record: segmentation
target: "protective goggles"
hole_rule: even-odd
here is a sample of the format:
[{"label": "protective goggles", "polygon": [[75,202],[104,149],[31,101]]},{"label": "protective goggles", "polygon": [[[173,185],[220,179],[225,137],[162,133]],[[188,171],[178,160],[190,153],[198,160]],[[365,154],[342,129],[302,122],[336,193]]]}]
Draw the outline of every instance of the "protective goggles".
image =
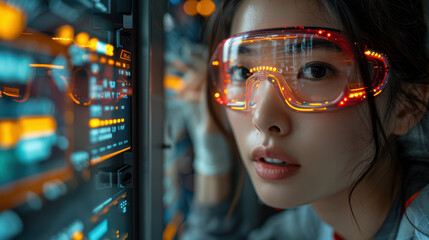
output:
[{"label": "protective goggles", "polygon": [[360,75],[351,45],[343,34],[337,30],[322,28],[300,27],[259,30],[241,33],[224,40],[220,43],[211,60],[210,69],[211,74],[212,94],[217,102],[231,109],[238,110],[248,110],[257,105],[261,90],[269,84],[274,87],[277,93],[288,107],[299,112],[313,112],[333,110],[355,105],[365,101],[369,93],[375,96],[379,95],[385,86],[389,77],[390,66],[387,57],[382,53],[366,48],[364,53],[368,62],[371,79],[371,86],[366,87]]}]

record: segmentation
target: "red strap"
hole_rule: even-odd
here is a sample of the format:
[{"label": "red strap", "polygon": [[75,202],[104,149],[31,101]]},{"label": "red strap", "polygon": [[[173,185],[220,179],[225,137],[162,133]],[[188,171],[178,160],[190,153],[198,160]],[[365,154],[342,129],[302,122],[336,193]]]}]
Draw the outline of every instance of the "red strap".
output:
[{"label": "red strap", "polygon": [[346,240],[336,232],[334,232],[333,237],[334,240]]},{"label": "red strap", "polygon": [[405,211],[411,203],[418,195],[422,190],[420,190],[413,195],[405,202],[404,209],[402,213],[403,215]]},{"label": "red strap", "polygon": [[[420,190],[414,194],[406,201],[404,205],[404,209],[402,213],[403,215],[405,211],[412,202],[419,194],[422,190],[422,189]],[[336,240],[346,240],[343,237],[336,232],[334,230],[333,239]]]}]

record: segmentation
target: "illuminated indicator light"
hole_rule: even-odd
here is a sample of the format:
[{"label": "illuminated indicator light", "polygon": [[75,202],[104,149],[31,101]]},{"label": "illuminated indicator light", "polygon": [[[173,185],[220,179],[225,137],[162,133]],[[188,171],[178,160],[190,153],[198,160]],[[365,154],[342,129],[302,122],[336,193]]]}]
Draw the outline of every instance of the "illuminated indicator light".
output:
[{"label": "illuminated indicator light", "polygon": [[253,68],[249,70],[250,73],[254,72],[253,71]]},{"label": "illuminated indicator light", "polygon": [[193,16],[197,15],[198,11],[197,10],[197,6],[198,2],[195,0],[187,0],[183,6],[183,9],[185,13],[191,16]]},{"label": "illuminated indicator light", "polygon": [[291,99],[290,97],[288,100],[289,102],[293,100]]},{"label": "illuminated indicator light", "polygon": [[115,61],[113,59],[109,59],[108,62],[109,65],[114,65]]},{"label": "illuminated indicator light", "polygon": [[66,67],[58,65],[46,64],[29,64],[30,67],[48,68],[57,69],[63,69]]},{"label": "illuminated indicator light", "polygon": [[318,33],[321,34],[323,33],[322,30],[319,30]]},{"label": "illuminated indicator light", "polygon": [[95,51],[97,50],[98,40],[97,38],[91,38],[88,43],[88,47],[91,51]]},{"label": "illuminated indicator light", "polygon": [[125,68],[126,66],[125,62],[124,64],[123,62],[122,67]]},{"label": "illuminated indicator light", "polygon": [[228,92],[228,90],[226,89],[224,89],[224,93],[227,94]]},{"label": "illuminated indicator light", "polygon": [[330,102],[326,101],[325,104],[328,104]]},{"label": "illuminated indicator light", "polygon": [[81,232],[75,232],[72,236],[72,240],[82,240],[84,237],[83,233]]},{"label": "illuminated indicator light", "polygon": [[98,56],[95,54],[90,54],[90,61],[94,62],[98,61]]},{"label": "illuminated indicator light", "polygon": [[331,37],[331,33],[327,33],[327,37]]},{"label": "illuminated indicator light", "polygon": [[218,98],[219,98],[220,94],[219,93],[215,93],[215,97]]},{"label": "illuminated indicator light", "polygon": [[364,100],[366,97],[367,96],[363,96]]},{"label": "illuminated indicator light", "polygon": [[61,44],[65,45],[69,45],[73,42],[74,36],[74,29],[72,26],[68,25],[65,25],[58,28],[55,38],[56,37]]},{"label": "illuminated indicator light", "polygon": [[319,103],[311,103],[308,105],[315,106],[319,106],[323,104]]},{"label": "illuminated indicator light", "polygon": [[118,106],[116,106],[116,110],[118,110]]},{"label": "illuminated indicator light", "polygon": [[218,66],[219,65],[219,61],[213,61],[212,64],[214,66]]},{"label": "illuminated indicator light", "polygon": [[105,125],[109,125],[109,120],[104,120]]},{"label": "illuminated indicator light", "polygon": [[89,38],[90,38],[89,34],[85,32],[80,32],[80,33],[76,35],[75,40],[76,44],[81,47],[84,48],[88,45]]},{"label": "illuminated indicator light", "polygon": [[96,128],[100,126],[101,124],[100,119],[90,119],[89,124],[90,127],[92,128]]},{"label": "illuminated indicator light", "polygon": [[0,134],[0,147],[3,148],[10,148],[14,146],[18,141],[19,137],[20,134],[16,130],[16,123],[13,121],[7,120],[5,121],[0,121],[0,132],[3,134]]},{"label": "illuminated indicator light", "polygon": [[113,124],[116,124],[117,122],[117,120],[115,118],[113,121]]},{"label": "illuminated indicator light", "polygon": [[111,118],[109,121],[108,119],[109,125],[111,125],[113,124],[113,120]]},{"label": "illuminated indicator light", "polygon": [[0,4],[0,13],[1,18],[0,31],[0,39],[12,40],[18,37],[22,32],[25,29],[26,25],[27,18],[24,12],[20,9],[3,1]]},{"label": "illuminated indicator light", "polygon": [[106,44],[106,53],[104,53],[108,56],[114,56],[114,46],[110,44]]},{"label": "illuminated indicator light", "polygon": [[269,67],[269,71],[272,71],[273,69],[273,67]]},{"label": "illuminated indicator light", "polygon": [[121,122],[124,122],[124,118],[123,119],[122,117]]},{"label": "illuminated indicator light", "polygon": [[207,17],[211,15],[214,11],[216,6],[212,0],[202,0],[198,2],[196,6],[196,9],[199,14],[205,17]]},{"label": "illuminated indicator light", "polygon": [[45,136],[54,134],[56,130],[57,126],[56,122],[54,118],[50,116],[44,116],[40,117],[26,117],[13,121],[12,120],[0,121],[0,132],[3,134],[0,134],[0,147],[7,148],[12,147],[18,143],[19,139]]},{"label": "illuminated indicator light", "polygon": [[121,67],[121,63],[118,61],[115,63],[117,67]]},{"label": "illuminated indicator light", "polygon": [[282,92],[284,89],[284,87],[282,87]]},{"label": "illuminated indicator light", "polygon": [[344,101],[347,101],[349,99],[345,98],[344,97]]},{"label": "illuminated indicator light", "polygon": [[104,64],[108,61],[107,60],[105,57],[101,57],[100,59],[100,63],[103,64]]},{"label": "illuminated indicator light", "polygon": [[364,52],[366,56],[367,55],[370,55],[371,53],[372,52],[368,50]]},{"label": "illuminated indicator light", "polygon": [[364,94],[361,92],[358,94],[361,96]]},{"label": "illuminated indicator light", "polygon": [[263,65],[262,70],[265,70],[266,67],[264,66]]},{"label": "illuminated indicator light", "polygon": [[344,102],[342,101],[341,100],[340,105],[344,105]]},{"label": "illuminated indicator light", "polygon": [[104,126],[104,121],[100,121],[100,126]]},{"label": "illuminated indicator light", "polygon": [[277,70],[274,66],[273,71],[275,72]]},{"label": "illuminated indicator light", "polygon": [[375,53],[373,52],[372,51],[371,56],[374,56]]}]

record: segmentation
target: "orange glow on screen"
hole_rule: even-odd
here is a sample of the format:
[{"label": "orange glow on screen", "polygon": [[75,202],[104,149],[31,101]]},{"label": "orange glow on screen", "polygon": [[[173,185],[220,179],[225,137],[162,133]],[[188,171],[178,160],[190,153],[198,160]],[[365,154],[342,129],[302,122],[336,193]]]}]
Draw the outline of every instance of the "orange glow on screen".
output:
[{"label": "orange glow on screen", "polygon": [[4,95],[12,97],[18,97],[20,96],[20,92],[18,88],[4,87],[3,92]]},{"label": "orange glow on screen", "polygon": [[81,33],[77,34],[75,40],[76,44],[83,48],[85,48],[87,45],[90,37],[88,33],[84,32],[79,32]]},{"label": "orange glow on screen", "polygon": [[36,117],[32,116],[33,117],[25,117],[18,119],[11,119],[0,121],[0,147],[5,148],[9,148],[15,146],[19,140],[19,139],[33,137],[49,135],[55,132],[57,127],[55,119],[51,116],[40,116]]},{"label": "orange glow on screen", "polygon": [[98,39],[96,38],[91,38],[88,43],[88,46],[87,47],[92,51],[96,51],[97,49]]},{"label": "orange glow on screen", "polygon": [[197,12],[201,15],[207,17],[211,15],[214,11],[216,6],[212,0],[202,0],[198,2],[196,6]]},{"label": "orange glow on screen", "polygon": [[183,6],[183,9],[185,13],[191,16],[193,16],[197,15],[197,6],[198,2],[195,0],[187,0]]},{"label": "orange glow on screen", "polygon": [[114,46],[110,44],[106,44],[106,55],[109,56],[113,56],[114,54]]},{"label": "orange glow on screen", "polygon": [[0,2],[0,39],[11,40],[16,39],[22,32],[25,29],[26,25],[27,18],[24,12],[20,9],[8,3]]},{"label": "orange glow on screen", "polygon": [[60,42],[61,44],[65,45],[69,45],[73,42],[74,36],[74,29],[72,26],[68,25],[63,25],[65,26],[62,26],[58,29],[54,40],[56,40]]}]

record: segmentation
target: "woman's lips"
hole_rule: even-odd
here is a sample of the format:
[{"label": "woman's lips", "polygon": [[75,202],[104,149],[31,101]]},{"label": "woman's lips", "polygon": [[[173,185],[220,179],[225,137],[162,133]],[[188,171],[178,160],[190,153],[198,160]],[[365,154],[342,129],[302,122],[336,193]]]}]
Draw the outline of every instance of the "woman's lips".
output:
[{"label": "woman's lips", "polygon": [[[285,179],[292,176],[298,172],[300,165],[293,160],[285,153],[280,150],[273,147],[267,148],[262,147],[258,147],[252,151],[252,157],[253,163],[255,167],[256,173],[262,178],[268,180],[280,180]],[[264,160],[268,158],[271,159],[276,159],[285,162],[282,164],[269,163]]]}]

